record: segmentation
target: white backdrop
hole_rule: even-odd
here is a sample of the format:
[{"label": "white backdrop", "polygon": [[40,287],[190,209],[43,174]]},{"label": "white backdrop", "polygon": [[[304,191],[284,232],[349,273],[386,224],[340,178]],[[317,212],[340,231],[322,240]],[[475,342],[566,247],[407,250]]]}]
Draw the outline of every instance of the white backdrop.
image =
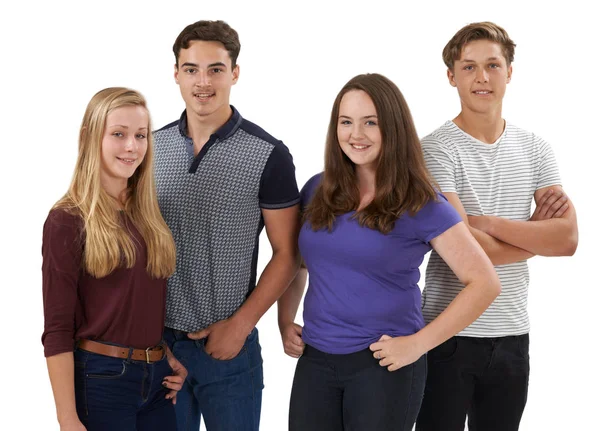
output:
[{"label": "white backdrop", "polygon": [[[322,168],[323,145],[331,104],[340,87],[353,75],[379,71],[397,83],[410,105],[421,137],[459,113],[457,91],[448,85],[440,51],[455,31],[471,21],[492,20],[505,27],[517,45],[513,77],[505,97],[504,116],[514,124],[537,133],[553,144],[566,190],[578,210],[580,247],[573,258],[535,258],[531,260],[530,311],[532,323],[530,392],[521,430],[591,430],[599,399],[596,391],[599,386],[596,305],[599,298],[594,244],[600,238],[593,224],[596,206],[592,173],[598,169],[599,139],[592,129],[599,117],[597,21],[586,2],[570,1],[564,7],[541,2],[409,2],[280,2],[276,3],[185,1],[152,3],[148,1],[46,2],[24,1],[0,6],[0,100],[2,135],[0,166],[2,200],[0,261],[2,272],[0,312],[3,352],[1,356],[4,392],[0,428],[8,430],[58,430],[40,337],[43,326],[41,287],[41,231],[48,210],[68,187],[76,156],[77,134],[86,104],[95,92],[108,86],[131,86],[147,96],[155,128],[177,119],[184,106],[172,76],[174,58],[170,47],[184,26],[200,19],[224,19],[239,31],[242,44],[240,80],[232,91],[232,102],[243,115],[286,143],[294,156],[299,186]],[[283,355],[273,307],[259,323],[265,370],[265,384],[261,430],[287,430],[287,411],[295,360]],[[263,237],[259,264],[262,269],[271,254]]]}]

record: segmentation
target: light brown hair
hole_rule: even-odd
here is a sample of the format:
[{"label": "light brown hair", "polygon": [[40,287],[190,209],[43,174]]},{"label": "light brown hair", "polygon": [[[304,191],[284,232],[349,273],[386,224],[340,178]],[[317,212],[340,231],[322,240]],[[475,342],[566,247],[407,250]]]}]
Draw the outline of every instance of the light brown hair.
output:
[{"label": "light brown hair", "polygon": [[354,215],[361,225],[388,234],[393,228],[397,219],[405,212],[417,212],[429,201],[436,198],[436,193],[429,179],[420,144],[408,105],[398,87],[389,79],[379,74],[363,74],[352,78],[341,90],[334,101],[325,146],[325,168],[319,185],[310,204],[306,207],[303,217],[316,230],[326,227],[331,230],[335,221],[335,217],[357,209],[360,202],[360,196],[354,163],[344,154],[339,145],[337,131],[340,104],[344,95],[351,90],[362,90],[371,98],[375,106],[382,139],[382,147],[377,161],[376,174],[376,191],[373,201]]},{"label": "light brown hair", "polygon": [[501,27],[491,22],[479,22],[472,23],[460,29],[445,46],[443,50],[443,60],[449,70],[453,70],[454,62],[460,59],[464,46],[470,42],[478,40],[488,40],[500,44],[508,66],[513,63],[516,44],[512,41],[505,30]]}]

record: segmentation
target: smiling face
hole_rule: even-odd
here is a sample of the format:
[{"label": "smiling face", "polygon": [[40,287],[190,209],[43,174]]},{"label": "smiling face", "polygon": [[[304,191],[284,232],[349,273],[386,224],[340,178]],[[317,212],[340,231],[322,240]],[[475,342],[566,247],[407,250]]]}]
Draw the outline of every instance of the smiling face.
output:
[{"label": "smiling face", "polygon": [[448,70],[448,76],[450,84],[457,88],[461,101],[462,109],[481,114],[488,114],[501,109],[506,86],[510,81],[512,72],[512,66],[507,65],[507,61],[504,57],[501,45],[488,40],[477,40],[467,43],[462,50],[460,58],[454,62],[453,70]]},{"label": "smiling face", "polygon": [[108,114],[102,141],[101,156],[101,182],[106,191],[113,197],[118,197],[127,186],[127,181],[141,164],[148,148],[149,116],[147,110],[141,106],[124,106],[115,109]]},{"label": "smiling face", "polygon": [[195,40],[190,43],[188,48],[180,50],[178,63],[175,67],[174,76],[178,84],[189,115],[193,113],[200,118],[213,117],[224,118],[223,123],[227,120],[230,114],[229,100],[231,87],[237,82],[239,71],[239,66],[232,67],[232,61],[224,45],[220,42]]},{"label": "smiling face", "polygon": [[379,126],[376,108],[372,100],[367,93],[361,90],[350,90],[342,98],[340,103],[337,128],[337,136],[340,147],[346,156],[357,166],[375,170],[380,152],[382,143],[381,132]]}]

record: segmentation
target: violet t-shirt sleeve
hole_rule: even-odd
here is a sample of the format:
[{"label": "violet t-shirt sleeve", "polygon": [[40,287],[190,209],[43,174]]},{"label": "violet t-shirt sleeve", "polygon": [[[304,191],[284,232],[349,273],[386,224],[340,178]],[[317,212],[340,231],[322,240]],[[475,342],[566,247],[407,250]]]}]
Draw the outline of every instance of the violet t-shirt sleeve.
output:
[{"label": "violet t-shirt sleeve", "polygon": [[75,316],[77,304],[77,290],[83,252],[82,231],[82,223],[81,219],[62,210],[52,210],[49,214],[44,225],[43,233],[42,254],[43,258],[42,269],[44,319],[44,331],[42,339],[45,357],[49,357],[61,353],[73,351],[75,327]]},{"label": "violet t-shirt sleeve", "polygon": [[433,239],[441,234],[453,226],[462,221],[460,216],[443,194],[438,193],[438,199],[429,202],[412,218],[414,231],[417,237],[425,243],[429,243]]},{"label": "violet t-shirt sleeve", "polygon": [[309,204],[312,199],[317,188],[321,181],[322,173],[319,173],[310,178],[303,187],[300,193],[300,207],[301,211]]}]

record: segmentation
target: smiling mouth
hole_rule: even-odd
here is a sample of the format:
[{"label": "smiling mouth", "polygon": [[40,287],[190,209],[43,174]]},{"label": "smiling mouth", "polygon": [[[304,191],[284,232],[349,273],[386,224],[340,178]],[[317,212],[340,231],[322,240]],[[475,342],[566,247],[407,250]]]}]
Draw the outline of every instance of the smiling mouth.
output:
[{"label": "smiling mouth", "polygon": [[135,163],[136,159],[124,158],[116,157],[118,160],[128,165],[133,165]]},{"label": "smiling mouth", "polygon": [[488,90],[477,90],[472,92],[472,93],[478,95],[489,95],[493,93],[492,91]]},{"label": "smiling mouth", "polygon": [[194,97],[198,100],[202,101],[206,101],[213,97],[215,93],[194,93]]},{"label": "smiling mouth", "polygon": [[350,146],[354,149],[359,150],[365,150],[371,147],[369,145],[353,144],[351,142]]}]

